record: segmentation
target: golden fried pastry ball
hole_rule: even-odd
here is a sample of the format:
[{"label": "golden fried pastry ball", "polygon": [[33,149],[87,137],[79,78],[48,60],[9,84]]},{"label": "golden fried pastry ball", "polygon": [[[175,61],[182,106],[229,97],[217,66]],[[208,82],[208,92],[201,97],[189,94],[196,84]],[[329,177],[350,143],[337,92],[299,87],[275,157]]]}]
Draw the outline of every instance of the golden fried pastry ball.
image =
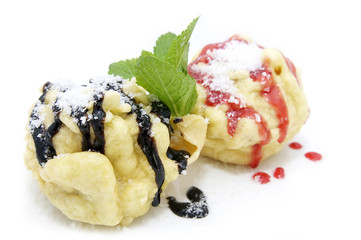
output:
[{"label": "golden fried pastry ball", "polygon": [[196,106],[192,112],[204,117],[209,121],[205,146],[202,150],[203,155],[225,162],[255,167],[264,159],[278,152],[286,142],[292,139],[308,118],[309,110],[306,98],[303,91],[299,74],[292,62],[279,51],[272,48],[265,48],[253,42],[249,38],[238,35],[234,35],[226,41],[207,45],[198,53],[188,67],[188,73],[197,80],[197,89],[199,96]]},{"label": "golden fried pastry ball", "polygon": [[202,117],[195,115],[186,116],[174,124],[169,114],[163,114],[170,110],[162,103],[154,99],[142,88],[136,85],[134,79],[130,81],[111,75],[92,79],[88,85],[76,86],[72,84],[44,84],[43,93],[31,111],[26,142],[25,164],[39,184],[41,190],[53,204],[68,217],[72,219],[93,224],[110,225],[129,225],[133,219],[146,213],[152,205],[157,206],[160,200],[160,194],[171,181],[175,180],[188,164],[195,161],[198,157],[205,141],[206,123]]}]

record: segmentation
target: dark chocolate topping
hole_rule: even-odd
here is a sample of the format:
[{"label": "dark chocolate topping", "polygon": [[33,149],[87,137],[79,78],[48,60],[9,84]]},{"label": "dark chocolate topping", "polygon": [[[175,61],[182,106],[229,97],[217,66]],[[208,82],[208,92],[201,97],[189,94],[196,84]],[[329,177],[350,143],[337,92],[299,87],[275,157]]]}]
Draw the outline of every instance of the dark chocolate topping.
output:
[{"label": "dark chocolate topping", "polygon": [[169,133],[173,132],[173,129],[170,123],[171,112],[167,105],[160,101],[153,101],[151,104],[152,108],[151,113],[153,113],[158,116],[162,123],[166,125],[169,131]]},{"label": "dark chocolate topping", "polygon": [[177,215],[178,216],[186,218],[203,218],[207,216],[209,212],[205,196],[201,190],[193,186],[187,192],[187,198],[191,201],[189,202],[179,202],[173,197],[167,197],[168,201],[169,207],[173,213]]},{"label": "dark chocolate topping", "polygon": [[176,124],[184,121],[183,120],[183,119],[179,117],[175,117],[177,118],[174,118],[173,123]]},{"label": "dark chocolate topping", "polygon": [[[52,143],[52,138],[59,130],[62,124],[59,118],[59,109],[53,106],[54,118],[54,122],[46,130],[43,122],[37,126],[31,126],[31,134],[33,138],[37,157],[39,164],[43,166],[48,160],[56,156],[56,152],[54,147]],[[46,94],[49,89],[51,89],[51,83],[47,82],[43,88],[43,92],[34,108],[31,113],[30,118],[30,122],[35,120],[36,121],[40,121],[40,117],[38,111],[39,106],[44,103]]]},{"label": "dark chocolate topping", "polygon": [[[170,123],[171,112],[167,105],[160,101],[155,101],[151,103],[152,108],[151,112],[158,116],[160,118],[161,122],[167,126],[169,130],[170,136],[171,138],[171,133],[173,133],[173,129]],[[176,162],[177,162],[179,174],[181,174],[185,169],[186,171],[187,164],[187,160],[190,156],[190,155],[187,151],[183,150],[176,150],[170,147],[169,147],[167,151],[167,157],[172,160]],[[173,122],[174,123],[178,123],[183,121],[182,118],[175,118]]]},{"label": "dark chocolate topping", "polygon": [[95,137],[92,147],[90,150],[98,152],[104,154],[105,150],[105,146],[104,125],[104,120],[106,115],[102,107],[102,103],[104,98],[104,93],[100,94],[100,96],[97,94],[94,95],[94,99],[93,114],[92,120],[90,121],[94,131]]},{"label": "dark chocolate topping", "polygon": [[152,202],[152,206],[158,206],[160,202],[161,187],[162,187],[165,177],[165,173],[163,164],[159,156],[154,138],[152,137],[151,128],[152,124],[149,115],[143,113],[138,106],[135,111],[137,118],[137,122],[140,130],[137,141],[143,152],[147,158],[150,165],[155,173],[155,179],[158,189]]},{"label": "dark chocolate topping", "polygon": [[169,147],[167,151],[167,157],[172,160],[178,163],[178,170],[179,174],[186,170],[187,166],[187,161],[190,156],[190,155],[187,151],[181,150],[176,150],[170,147]]},{"label": "dark chocolate topping", "polygon": [[88,117],[87,118],[88,109],[84,107],[85,108],[78,109],[78,110],[71,113],[71,116],[77,119],[77,125],[82,135],[82,151],[87,151],[92,148],[92,146],[90,134],[90,123]]}]

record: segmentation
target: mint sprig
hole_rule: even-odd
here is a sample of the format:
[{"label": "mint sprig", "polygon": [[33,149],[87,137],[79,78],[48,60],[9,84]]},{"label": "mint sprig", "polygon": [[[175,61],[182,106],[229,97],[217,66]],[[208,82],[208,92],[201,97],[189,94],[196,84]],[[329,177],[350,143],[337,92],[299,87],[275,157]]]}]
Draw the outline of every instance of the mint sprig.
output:
[{"label": "mint sprig", "polygon": [[156,95],[163,102],[168,106],[174,116],[184,116],[190,112],[197,100],[197,92],[195,91],[196,83],[192,77],[181,72],[173,65],[148,54],[140,56],[137,62],[137,73],[136,75],[137,83],[142,86],[150,92]]},{"label": "mint sprig", "polygon": [[136,77],[137,83],[151,93],[155,95],[168,106],[174,116],[179,117],[186,115],[191,111],[196,102],[197,97],[196,84],[195,80],[187,73],[188,56],[189,46],[189,40],[199,18],[195,18],[181,34],[177,35],[169,32],[160,36],[157,41],[153,49],[154,53],[143,51],[140,57],[129,60],[124,60],[114,63],[109,66],[109,74],[118,75],[128,79]]}]

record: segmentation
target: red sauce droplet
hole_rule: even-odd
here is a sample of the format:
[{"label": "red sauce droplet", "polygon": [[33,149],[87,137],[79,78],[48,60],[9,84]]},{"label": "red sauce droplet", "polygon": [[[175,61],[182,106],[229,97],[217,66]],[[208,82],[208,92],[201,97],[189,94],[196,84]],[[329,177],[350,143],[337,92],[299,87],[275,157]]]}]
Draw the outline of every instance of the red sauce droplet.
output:
[{"label": "red sauce droplet", "polygon": [[[250,166],[254,168],[257,167],[262,157],[261,150],[263,145],[267,144],[271,138],[267,123],[255,109],[245,103],[239,98],[229,93],[215,90],[210,87],[213,77],[208,75],[205,73],[201,73],[193,70],[191,66],[201,63],[208,64],[212,60],[211,56],[206,53],[209,51],[225,48],[227,43],[233,40],[247,43],[249,42],[236,35],[235,35],[225,41],[220,43],[209,44],[204,47],[199,55],[188,67],[188,72],[192,77],[196,79],[197,83],[203,86],[207,91],[207,95],[205,105],[214,107],[218,105],[225,104],[228,106],[228,110],[226,111],[226,115],[228,123],[227,128],[228,134],[232,136],[235,134],[238,122],[242,118],[254,119],[257,125],[261,141],[253,146]],[[203,83],[206,77],[208,79],[207,83]]]},{"label": "red sauce droplet", "polygon": [[272,177],[268,174],[264,172],[258,172],[254,174],[252,178],[253,178],[253,180],[260,183],[261,184],[265,184],[269,182],[270,182],[270,177]]},{"label": "red sauce droplet", "polygon": [[296,142],[293,142],[289,144],[289,147],[293,149],[296,149],[297,150],[302,148],[303,147],[300,143]]},{"label": "red sauce droplet", "polygon": [[305,157],[312,161],[318,161],[322,159],[322,155],[316,152],[307,152],[305,155]]},{"label": "red sauce droplet", "polygon": [[281,167],[277,167],[279,168],[276,168],[273,174],[274,177],[278,179],[283,179],[285,176],[284,169]]},{"label": "red sauce droplet", "polygon": [[260,69],[255,70],[250,72],[250,78],[257,82],[261,83],[262,89],[260,95],[271,105],[274,110],[279,121],[278,127],[280,132],[280,135],[277,142],[281,143],[286,139],[287,134],[289,122],[288,117],[288,110],[287,105],[284,99],[279,87],[278,87],[273,79],[272,73],[269,67],[265,63],[264,66]]}]

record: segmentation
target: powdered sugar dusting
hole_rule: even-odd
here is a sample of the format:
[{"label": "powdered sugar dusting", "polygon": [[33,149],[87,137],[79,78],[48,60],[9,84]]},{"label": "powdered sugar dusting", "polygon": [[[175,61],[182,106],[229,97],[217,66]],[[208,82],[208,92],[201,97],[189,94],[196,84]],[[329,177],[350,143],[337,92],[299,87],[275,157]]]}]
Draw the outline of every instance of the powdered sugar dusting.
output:
[{"label": "powdered sugar dusting", "polygon": [[[32,134],[34,130],[34,129],[38,128],[42,125],[44,120],[44,116],[41,113],[42,110],[44,106],[41,102],[42,101],[38,100],[32,111],[32,113],[29,125],[29,129]],[[43,136],[39,136],[37,137],[41,137]]]},{"label": "powdered sugar dusting", "polygon": [[103,92],[107,90],[112,89],[115,91],[118,91],[122,86],[122,84],[119,84],[125,80],[123,78],[119,76],[110,75],[107,75],[103,76],[98,76],[94,78],[91,79],[90,82],[91,87],[93,88],[95,92]]},{"label": "powdered sugar dusting", "polygon": [[185,218],[196,218],[199,216],[200,216],[204,217],[208,215],[207,203],[204,198],[202,200],[195,202],[190,202],[185,212]]},{"label": "powdered sugar dusting", "polygon": [[227,45],[222,49],[217,49],[212,52],[213,59],[211,65],[217,64],[222,65],[229,71],[235,70],[244,69],[248,71],[252,71],[262,67],[261,54],[262,50],[259,46],[254,43],[248,43],[241,41],[233,40],[225,44]]},{"label": "powdered sugar dusting", "polygon": [[[118,91],[122,88],[124,80],[121,76],[108,75],[104,76],[99,76],[91,79],[89,85],[76,85],[69,81],[62,81],[53,83],[49,85],[47,90],[52,90],[56,91],[56,100],[52,104],[52,108],[65,113],[70,116],[77,112],[86,112],[86,109],[90,107],[94,102],[94,96],[101,98],[105,91],[111,90]],[[45,118],[41,112],[44,105],[39,99],[38,101],[33,109],[29,124],[29,129],[32,134],[35,129],[41,127]],[[79,118],[73,117],[74,120],[77,124],[79,120],[83,125],[88,120],[92,119],[93,115],[89,114],[87,116],[83,116]],[[122,104],[127,102],[129,98],[126,96],[121,94],[120,103]]]},{"label": "powdered sugar dusting", "polygon": [[205,74],[204,80],[203,84],[207,84],[212,90],[220,91],[235,94],[238,89],[234,86],[234,82],[230,78],[228,73],[241,70],[251,71],[262,68],[261,54],[262,50],[259,46],[254,43],[250,43],[234,40],[231,41],[227,42],[223,48],[215,49],[206,53],[209,57],[209,62],[206,64],[196,64],[191,67],[194,72]]},{"label": "powdered sugar dusting", "polygon": [[55,103],[61,110],[62,108],[64,112],[69,115],[73,112],[79,111],[80,109],[85,108],[93,101],[93,93],[91,89],[87,86],[73,86],[73,87],[69,89],[66,91],[59,91],[57,94],[57,100]]},{"label": "powdered sugar dusting", "polygon": [[[55,103],[56,106],[63,110],[66,114],[71,115],[71,113],[84,109],[94,102],[94,95],[98,95],[99,98],[101,98],[104,92],[110,89],[117,91],[122,87],[122,83],[124,79],[118,76],[110,75],[100,76],[91,79],[89,85],[82,85],[78,86],[67,82],[63,83],[55,83],[54,88],[58,91],[57,96],[57,100]],[[127,98],[125,96],[121,96],[120,103],[125,103]],[[83,121],[85,119],[79,119]]]}]

